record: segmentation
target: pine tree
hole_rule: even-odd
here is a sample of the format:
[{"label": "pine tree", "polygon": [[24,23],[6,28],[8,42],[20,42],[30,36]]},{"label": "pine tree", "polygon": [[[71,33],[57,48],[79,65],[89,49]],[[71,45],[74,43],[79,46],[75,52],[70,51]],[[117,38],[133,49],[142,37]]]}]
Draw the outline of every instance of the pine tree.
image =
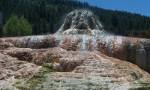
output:
[{"label": "pine tree", "polygon": [[12,16],[11,16],[4,26],[3,30],[3,34],[6,36],[18,36],[27,35],[31,35],[32,33],[32,27],[28,21],[23,17],[19,18],[18,16],[14,15]]},{"label": "pine tree", "polygon": [[17,16],[13,15],[13,17],[12,15],[4,26],[3,30],[3,34],[6,36],[16,36],[14,35],[18,36],[20,32],[19,31],[19,27],[18,29],[19,25],[18,24],[19,20]]},{"label": "pine tree", "polygon": [[30,35],[32,34],[32,27],[30,23],[22,16],[19,21],[21,23],[18,23],[19,25],[18,29],[19,27],[20,29],[20,34],[21,36]]}]

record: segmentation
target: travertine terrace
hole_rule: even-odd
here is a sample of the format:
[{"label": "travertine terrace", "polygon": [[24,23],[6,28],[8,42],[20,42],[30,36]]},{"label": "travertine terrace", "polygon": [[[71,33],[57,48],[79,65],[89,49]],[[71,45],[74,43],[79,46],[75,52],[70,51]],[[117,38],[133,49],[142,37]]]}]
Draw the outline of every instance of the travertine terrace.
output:
[{"label": "travertine terrace", "polygon": [[69,13],[64,21],[64,22],[56,34],[52,35],[31,36],[19,37],[15,37],[1,38],[0,41],[0,89],[17,90],[63,90],[99,90],[103,89],[114,90],[119,90],[138,89],[138,88],[143,90],[150,88],[150,74],[145,71],[150,71],[149,63],[150,65],[150,41],[149,39],[129,37],[117,36],[111,34],[105,31],[101,23],[91,11],[87,10],[76,10]]}]

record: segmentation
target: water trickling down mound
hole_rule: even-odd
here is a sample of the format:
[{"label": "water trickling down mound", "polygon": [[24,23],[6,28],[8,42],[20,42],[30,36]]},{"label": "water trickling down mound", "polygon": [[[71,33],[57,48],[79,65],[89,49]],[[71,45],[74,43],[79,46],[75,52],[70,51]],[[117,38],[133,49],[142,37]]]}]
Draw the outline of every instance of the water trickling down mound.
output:
[{"label": "water trickling down mound", "polygon": [[86,34],[90,35],[94,34],[95,31],[98,33],[104,32],[102,24],[100,23],[96,17],[92,12],[87,10],[82,10],[82,9],[80,10],[75,10],[69,13],[66,17],[63,24],[60,29],[59,29],[57,33],[66,34]]}]

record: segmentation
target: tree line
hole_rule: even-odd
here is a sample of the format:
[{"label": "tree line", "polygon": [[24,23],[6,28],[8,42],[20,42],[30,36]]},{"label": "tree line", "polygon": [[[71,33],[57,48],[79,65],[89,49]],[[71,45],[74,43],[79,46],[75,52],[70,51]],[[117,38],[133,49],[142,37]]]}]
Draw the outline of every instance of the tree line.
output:
[{"label": "tree line", "polygon": [[[51,33],[55,33],[58,29],[62,23],[63,19],[64,18],[66,14],[75,9],[84,8],[91,10],[94,12],[102,23],[104,27],[108,32],[113,33],[118,35],[133,36],[150,38],[150,17],[148,17],[136,14],[120,11],[116,11],[108,10],[88,5],[88,3],[82,3],[77,0],[0,0],[0,36],[14,36],[31,35],[46,34]],[[16,22],[15,24],[13,23]]]}]

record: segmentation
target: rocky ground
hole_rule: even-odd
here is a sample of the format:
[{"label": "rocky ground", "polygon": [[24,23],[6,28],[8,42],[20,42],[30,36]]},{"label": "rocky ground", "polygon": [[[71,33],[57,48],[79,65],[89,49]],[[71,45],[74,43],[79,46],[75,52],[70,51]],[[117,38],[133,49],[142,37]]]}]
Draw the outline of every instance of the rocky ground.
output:
[{"label": "rocky ground", "polygon": [[42,49],[18,48],[13,46],[13,44],[4,42],[6,43],[0,43],[0,90],[120,90],[137,89],[146,90],[150,89],[150,74],[144,71],[137,66],[128,62],[117,59],[103,55],[103,54],[97,51],[68,51],[59,47],[50,48]]}]

